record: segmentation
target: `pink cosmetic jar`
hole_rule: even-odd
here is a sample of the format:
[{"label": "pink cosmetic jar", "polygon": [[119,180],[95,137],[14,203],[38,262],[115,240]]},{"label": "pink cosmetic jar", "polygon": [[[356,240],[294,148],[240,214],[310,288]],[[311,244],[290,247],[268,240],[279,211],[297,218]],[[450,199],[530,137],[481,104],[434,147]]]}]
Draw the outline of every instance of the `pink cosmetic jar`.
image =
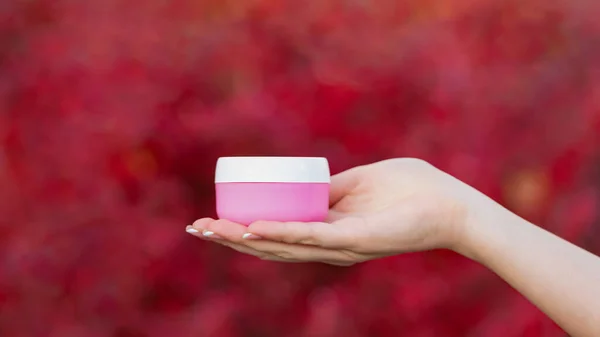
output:
[{"label": "pink cosmetic jar", "polygon": [[225,219],[242,224],[247,225],[259,220],[289,222],[315,222],[324,221],[328,213],[329,203],[330,172],[327,159],[312,157],[222,157],[217,160],[215,179],[217,216],[221,219]]}]

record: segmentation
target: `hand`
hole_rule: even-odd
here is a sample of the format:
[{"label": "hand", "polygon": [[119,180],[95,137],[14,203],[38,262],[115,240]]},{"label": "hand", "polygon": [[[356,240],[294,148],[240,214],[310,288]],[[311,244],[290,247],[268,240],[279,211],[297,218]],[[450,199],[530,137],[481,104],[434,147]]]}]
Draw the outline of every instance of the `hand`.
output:
[{"label": "hand", "polygon": [[329,219],[323,223],[286,223],[259,221],[247,227],[226,220],[200,219],[186,229],[189,233],[205,239],[209,239],[243,253],[253,255],[265,260],[288,262],[321,262],[336,265],[346,266],[369,260],[401,253],[443,248],[453,249],[459,244],[468,213],[468,200],[474,189],[423,161],[415,159],[393,159],[351,169],[332,177],[331,186]]}]

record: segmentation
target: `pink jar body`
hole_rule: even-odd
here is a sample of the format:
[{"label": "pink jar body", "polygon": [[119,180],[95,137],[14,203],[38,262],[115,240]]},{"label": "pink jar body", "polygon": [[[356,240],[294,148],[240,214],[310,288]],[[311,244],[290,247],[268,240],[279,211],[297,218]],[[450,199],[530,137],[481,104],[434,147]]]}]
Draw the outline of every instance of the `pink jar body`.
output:
[{"label": "pink jar body", "polygon": [[242,224],[247,225],[259,220],[289,222],[319,222],[325,220],[328,212],[329,202],[329,183],[294,183],[290,182],[280,183],[263,182],[243,183],[231,182],[233,183],[216,183],[216,198],[217,214],[220,219],[225,219]]}]

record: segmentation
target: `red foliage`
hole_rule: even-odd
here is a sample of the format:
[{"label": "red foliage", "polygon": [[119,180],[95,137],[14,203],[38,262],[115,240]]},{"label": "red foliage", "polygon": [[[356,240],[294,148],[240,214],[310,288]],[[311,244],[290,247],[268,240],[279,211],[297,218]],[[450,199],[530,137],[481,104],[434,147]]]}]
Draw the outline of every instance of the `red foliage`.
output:
[{"label": "red foliage", "polygon": [[196,217],[213,214],[213,171],[216,158],[225,155],[262,154],[327,156],[334,171],[398,155],[424,158],[484,191],[528,218],[596,252],[600,252],[599,198],[600,54],[598,47],[600,5],[590,1],[347,1],[147,1],[3,0],[0,5],[0,323],[1,336],[144,336],[323,336],[559,336],[564,333],[493,274],[454,254],[439,252],[401,256],[346,269],[313,265],[281,265],[259,261],[191,238],[182,231]]}]

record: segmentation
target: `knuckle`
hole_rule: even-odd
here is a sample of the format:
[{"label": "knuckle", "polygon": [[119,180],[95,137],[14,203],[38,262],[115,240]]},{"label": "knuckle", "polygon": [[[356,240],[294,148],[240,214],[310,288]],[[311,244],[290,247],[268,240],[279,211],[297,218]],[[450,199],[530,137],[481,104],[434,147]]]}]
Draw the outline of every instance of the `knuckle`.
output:
[{"label": "knuckle", "polygon": [[351,264],[363,262],[369,260],[367,256],[362,254],[358,254],[354,251],[348,250],[341,250],[340,253],[341,253],[338,259],[335,259],[339,262],[346,263],[353,263]]},{"label": "knuckle", "polygon": [[212,221],[206,225],[205,229],[208,231],[218,232],[221,227],[222,229],[223,225],[223,220],[214,220],[216,221]]},{"label": "knuckle", "polygon": [[294,243],[296,244],[303,245],[317,245],[317,244],[314,240],[307,238],[303,238],[305,239],[300,239],[295,241]]},{"label": "knuckle", "polygon": [[278,252],[273,252],[272,254],[282,259],[293,259],[294,257],[294,255],[292,253],[284,251],[276,251]]},{"label": "knuckle", "polygon": [[211,223],[205,219],[197,219],[199,220],[195,220],[192,224],[192,227],[197,228],[205,228],[208,223]]},{"label": "knuckle", "polygon": [[210,222],[205,223],[201,226],[202,230],[203,231],[210,231],[214,229],[214,225],[215,221],[212,221]]},{"label": "knuckle", "polygon": [[318,231],[317,230],[315,225],[312,225],[307,228],[307,234],[305,240],[312,242],[314,244],[318,243],[319,239]]},{"label": "knuckle", "polygon": [[267,261],[271,261],[276,260],[276,258],[268,254],[266,254],[260,253],[262,254],[257,254],[256,257],[257,257],[261,260]]},{"label": "knuckle", "polygon": [[293,243],[304,245],[320,245],[320,242],[317,231],[313,225],[304,225],[308,227],[306,227],[306,231],[304,235],[295,238]]},{"label": "knuckle", "polygon": [[267,258],[288,259],[292,259],[295,255],[291,252],[283,250],[279,247],[272,247],[269,245],[263,245],[262,246],[260,242],[252,243],[256,245],[249,246],[254,250],[257,251],[260,256]]}]

